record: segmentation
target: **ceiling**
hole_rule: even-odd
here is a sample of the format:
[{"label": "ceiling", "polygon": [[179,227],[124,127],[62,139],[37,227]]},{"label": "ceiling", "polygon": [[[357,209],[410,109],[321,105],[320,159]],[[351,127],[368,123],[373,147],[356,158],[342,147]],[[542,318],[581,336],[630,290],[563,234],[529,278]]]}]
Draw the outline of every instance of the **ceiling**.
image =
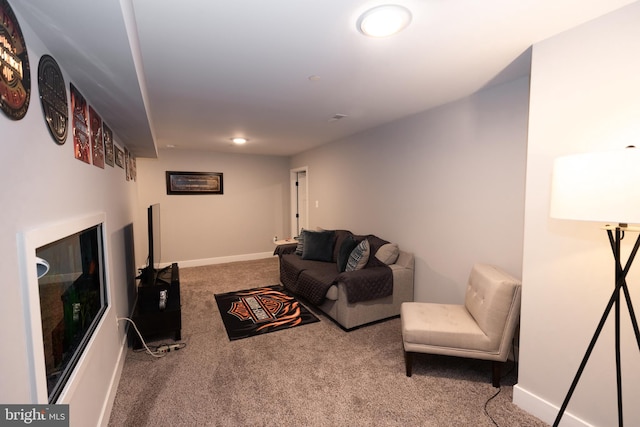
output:
[{"label": "ceiling", "polygon": [[[535,43],[632,2],[628,0],[395,0],[413,12],[411,26],[395,36],[375,39],[363,36],[355,27],[359,14],[385,2],[374,0],[102,0],[9,0],[21,24],[30,26],[75,85],[117,135],[118,141],[138,157],[154,157],[171,144],[174,151],[187,149],[288,156],[466,96],[486,86],[528,74],[527,49]],[[242,135],[250,140],[243,146],[234,146],[230,138]],[[31,57],[31,69],[36,71],[38,58]],[[347,116],[338,120],[331,119],[338,114]]]}]

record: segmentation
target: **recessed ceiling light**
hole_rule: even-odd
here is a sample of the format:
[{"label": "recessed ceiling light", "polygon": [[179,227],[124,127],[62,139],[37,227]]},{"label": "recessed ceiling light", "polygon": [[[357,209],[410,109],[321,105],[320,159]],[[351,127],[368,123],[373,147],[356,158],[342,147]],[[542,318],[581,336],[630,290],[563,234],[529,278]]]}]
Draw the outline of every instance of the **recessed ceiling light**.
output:
[{"label": "recessed ceiling light", "polygon": [[359,17],[357,25],[360,31],[364,34],[371,37],[386,37],[400,32],[410,24],[412,17],[411,12],[403,6],[397,5],[382,5],[368,10]]},{"label": "recessed ceiling light", "polygon": [[235,137],[231,139],[234,144],[240,145],[245,144],[248,140],[248,139],[241,137]]},{"label": "recessed ceiling light", "polygon": [[176,145],[172,144],[167,144],[166,147],[171,149],[176,147]]}]

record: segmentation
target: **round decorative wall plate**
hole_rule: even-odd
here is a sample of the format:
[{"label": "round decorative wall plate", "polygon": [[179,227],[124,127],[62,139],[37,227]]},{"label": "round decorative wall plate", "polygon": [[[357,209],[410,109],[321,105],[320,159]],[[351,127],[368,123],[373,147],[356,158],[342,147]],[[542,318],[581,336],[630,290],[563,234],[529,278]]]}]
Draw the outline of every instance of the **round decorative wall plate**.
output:
[{"label": "round decorative wall plate", "polygon": [[26,45],[17,20],[10,6],[6,0],[0,0],[0,107],[7,116],[15,121],[23,118],[28,108],[29,104],[31,87],[30,70]]},{"label": "round decorative wall plate", "polygon": [[40,60],[38,70],[38,85],[43,114],[49,130],[52,136],[57,143],[61,145],[65,143],[68,131],[68,103],[66,91],[66,86],[60,69],[54,58],[48,55],[43,55]]}]

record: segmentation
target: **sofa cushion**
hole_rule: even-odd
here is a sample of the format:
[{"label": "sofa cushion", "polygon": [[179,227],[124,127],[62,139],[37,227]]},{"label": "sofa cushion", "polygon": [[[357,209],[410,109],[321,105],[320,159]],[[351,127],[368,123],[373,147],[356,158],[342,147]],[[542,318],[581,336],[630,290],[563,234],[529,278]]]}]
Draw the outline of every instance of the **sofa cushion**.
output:
[{"label": "sofa cushion", "polygon": [[369,241],[366,239],[361,241],[351,253],[349,257],[345,271],[353,271],[362,269],[367,263],[369,259],[370,252],[370,248]]},{"label": "sofa cushion", "polygon": [[333,254],[335,237],[335,233],[332,231],[320,231],[318,232],[306,231],[304,237],[304,242],[302,254],[302,259],[307,260],[313,260],[331,262],[333,259]]},{"label": "sofa cushion", "polygon": [[351,236],[347,236],[343,241],[341,245],[338,253],[337,262],[337,267],[339,272],[344,272],[346,268],[351,253],[356,247],[359,243]]},{"label": "sofa cushion", "polygon": [[318,263],[315,268],[307,269],[301,272],[296,283],[297,293],[305,298],[312,304],[317,305],[322,303],[325,298],[328,291],[332,286],[334,281],[339,274],[336,270],[334,263]]},{"label": "sofa cushion", "polygon": [[399,255],[399,249],[397,244],[388,243],[381,246],[375,254],[375,257],[385,264],[390,265],[395,263]]}]

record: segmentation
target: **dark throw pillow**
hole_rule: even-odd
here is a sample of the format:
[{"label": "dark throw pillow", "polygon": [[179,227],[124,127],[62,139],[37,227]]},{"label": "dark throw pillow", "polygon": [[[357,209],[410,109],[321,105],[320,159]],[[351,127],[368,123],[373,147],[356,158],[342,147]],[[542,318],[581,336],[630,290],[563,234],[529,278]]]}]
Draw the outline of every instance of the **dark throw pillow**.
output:
[{"label": "dark throw pillow", "polygon": [[358,243],[353,237],[349,235],[343,241],[340,247],[339,252],[337,258],[337,267],[339,272],[344,272],[350,255],[355,248],[358,244]]},{"label": "dark throw pillow", "polygon": [[366,240],[361,241],[351,253],[349,257],[345,271],[353,271],[358,270],[364,268],[368,261],[370,253],[370,248],[369,241],[365,239]]},{"label": "dark throw pillow", "polygon": [[304,234],[304,244],[302,252],[302,259],[331,262],[333,258],[333,250],[335,235],[334,231],[319,231],[321,232],[306,231]]},{"label": "dark throw pillow", "polygon": [[298,243],[296,247],[295,254],[302,256],[304,245],[304,238],[306,233],[306,229],[302,228],[298,237],[297,238]]}]

